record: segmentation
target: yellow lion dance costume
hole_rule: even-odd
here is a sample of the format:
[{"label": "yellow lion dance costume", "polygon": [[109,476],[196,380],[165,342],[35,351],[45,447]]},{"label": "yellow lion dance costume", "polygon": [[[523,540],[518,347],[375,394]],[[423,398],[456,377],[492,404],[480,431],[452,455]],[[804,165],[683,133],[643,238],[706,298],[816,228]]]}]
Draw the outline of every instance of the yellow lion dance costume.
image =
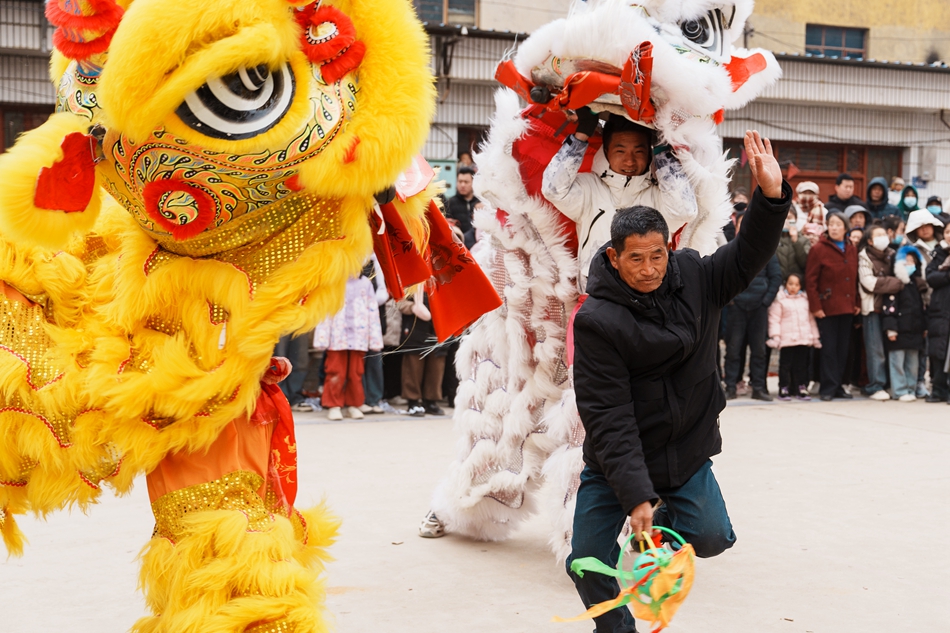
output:
[{"label": "yellow lion dance costume", "polygon": [[[46,13],[57,28],[51,74],[58,87],[57,113],[0,158],[0,530],[9,553],[21,554],[24,541],[13,515],[93,504],[105,485],[126,493],[137,475],[146,472],[157,527],[142,556],[141,580],[152,615],[135,623],[135,632],[325,632],[320,611],[325,596],[317,575],[338,523],[324,508],[294,511],[295,447],[276,398],[261,386],[276,340],[288,332],[304,332],[341,308],[346,279],[358,272],[373,246],[369,218],[376,193],[392,187],[425,140],[435,101],[425,36],[407,0],[49,0]],[[393,203],[416,246],[422,249],[427,233],[425,214],[432,194],[424,187]]]}]

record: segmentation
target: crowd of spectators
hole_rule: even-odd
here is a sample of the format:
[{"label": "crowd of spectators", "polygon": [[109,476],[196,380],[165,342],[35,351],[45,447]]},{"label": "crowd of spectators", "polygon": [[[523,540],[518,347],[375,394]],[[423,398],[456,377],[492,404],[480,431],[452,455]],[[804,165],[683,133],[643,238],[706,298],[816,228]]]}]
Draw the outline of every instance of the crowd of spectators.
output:
[{"label": "crowd of spectators", "polygon": [[[753,399],[772,401],[765,382],[772,349],[779,349],[779,400],[852,398],[859,392],[875,400],[948,402],[948,335],[950,316],[950,249],[943,233],[950,220],[940,197],[932,196],[921,207],[918,190],[896,177],[889,186],[884,178],[871,179],[863,200],[855,195],[853,177],[842,173],[836,180],[835,193],[823,204],[816,183],[800,182],[774,259],[724,312],[720,333],[726,347],[722,375],[729,400],[749,392]],[[723,232],[727,240],[733,239],[749,200],[747,191],[737,188],[733,194],[734,216]],[[743,381],[748,353],[749,383]]]}]

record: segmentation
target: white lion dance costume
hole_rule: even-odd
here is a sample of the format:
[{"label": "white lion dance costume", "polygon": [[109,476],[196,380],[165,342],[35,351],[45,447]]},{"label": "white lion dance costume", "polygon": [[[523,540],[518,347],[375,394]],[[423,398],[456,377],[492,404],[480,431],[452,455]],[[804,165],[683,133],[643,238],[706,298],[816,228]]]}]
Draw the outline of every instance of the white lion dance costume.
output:
[{"label": "white lion dance costume", "polygon": [[[0,160],[0,527],[7,551],[19,555],[24,544],[14,516],[31,510],[40,515],[74,504],[86,509],[107,485],[123,493],[145,472],[156,521],[154,536],[142,554],[141,580],[152,615],[135,623],[135,631],[154,633],[312,633],[324,630],[321,562],[338,526],[326,508],[296,511],[296,447],[289,407],[269,378],[274,343],[285,333],[306,331],[341,308],[346,280],[359,272],[374,246],[395,293],[424,281],[434,304],[479,277],[431,203],[431,169],[415,156],[424,143],[436,100],[425,35],[408,0],[48,0],[47,15],[56,27],[51,73],[58,88],[57,112],[44,125],[26,134]],[[467,325],[464,309],[440,327],[449,334]]]},{"label": "white lion dance costume", "polygon": [[[588,105],[596,112],[610,111],[654,129],[657,145],[671,145],[694,194],[697,207],[690,222],[669,227],[677,248],[692,248],[709,255],[732,211],[727,192],[729,168],[716,128],[727,110],[743,107],[781,74],[770,52],[734,49],[731,44],[740,36],[753,5],[751,0],[730,3],[707,0],[645,0],[635,3],[612,0],[576,1],[568,17],[545,25],[525,40],[512,60],[501,63],[495,76],[507,87],[496,94],[497,109],[486,145],[477,157],[476,190],[498,210],[496,214],[475,219],[477,226],[491,235],[491,251],[485,256],[491,279],[506,303],[479,321],[456,355],[460,382],[454,422],[459,433],[458,457],[435,493],[432,509],[449,531],[487,540],[502,539],[541,505],[549,506],[553,523],[551,545],[561,559],[570,552],[574,498],[583,464],[581,447],[584,435],[570,386],[566,342],[568,321],[578,298],[577,238],[574,225],[541,195],[541,174],[574,126],[565,112]],[[600,172],[606,164],[599,137],[592,137],[582,171]],[[663,190],[663,170],[655,169]]]}]

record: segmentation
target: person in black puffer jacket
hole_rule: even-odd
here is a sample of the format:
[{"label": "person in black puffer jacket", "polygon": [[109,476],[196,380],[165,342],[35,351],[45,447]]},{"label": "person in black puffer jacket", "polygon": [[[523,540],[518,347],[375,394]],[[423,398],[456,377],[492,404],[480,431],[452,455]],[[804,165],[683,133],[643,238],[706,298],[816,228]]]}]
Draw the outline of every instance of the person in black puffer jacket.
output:
[{"label": "person in black puffer jacket", "polygon": [[[720,310],[749,285],[774,254],[791,202],[792,188],[785,182],[768,143],[749,131],[744,142],[754,176],[759,184],[736,238],[706,258],[691,249],[668,251],[669,228],[659,211],[645,207],[621,209],[611,223],[611,241],[591,260],[587,299],[574,318],[574,382],[578,412],[586,432],[583,448],[584,468],[577,493],[568,570],[585,607],[615,598],[620,590],[615,579],[597,573],[577,574],[572,561],[591,556],[611,566],[621,552],[617,539],[627,519],[638,538],[654,524],[672,528],[692,544],[698,557],[716,556],[732,546],[736,539],[710,459],[722,450],[718,418],[726,404],[715,363]],[[594,618],[599,632],[632,633],[637,630],[630,610],[617,609]]]},{"label": "person in black puffer jacket", "polygon": [[923,296],[927,288],[921,269],[922,255],[916,247],[907,245],[900,248],[895,258],[893,274],[905,284],[899,293],[886,296],[883,312],[882,325],[886,339],[884,344],[889,356],[890,378],[893,397],[903,402],[914,401],[918,375],[919,354],[924,344],[924,333],[927,329],[927,317],[924,307]]},{"label": "person in black puffer jacket", "polygon": [[748,288],[738,295],[730,306],[726,337],[725,378],[727,399],[737,398],[736,385],[742,378],[741,374],[744,364],[747,345],[750,353],[749,372],[753,400],[772,401],[766,385],[767,369],[768,310],[782,283],[782,276],[778,258],[774,255],[765,267],[752,281]]},{"label": "person in black puffer jacket", "polygon": [[927,284],[933,289],[928,310],[928,335],[932,392],[928,402],[946,402],[950,405],[950,388],[947,363],[950,358],[950,244],[943,239],[933,252],[933,257],[927,268],[926,275]]}]

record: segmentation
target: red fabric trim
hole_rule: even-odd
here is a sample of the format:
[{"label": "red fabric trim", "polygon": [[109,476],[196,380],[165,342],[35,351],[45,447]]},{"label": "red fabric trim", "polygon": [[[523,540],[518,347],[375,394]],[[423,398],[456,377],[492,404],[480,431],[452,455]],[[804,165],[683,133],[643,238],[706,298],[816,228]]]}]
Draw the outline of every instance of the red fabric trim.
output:
[{"label": "red fabric trim", "polygon": [[[355,42],[357,36],[355,27],[351,19],[338,8],[325,4],[315,11],[312,6],[298,13],[296,17],[298,23],[304,29],[301,38],[303,50],[309,59],[317,65],[333,59],[342,53]],[[310,33],[311,28],[317,29],[322,23],[331,23],[335,25],[337,33],[328,40],[321,42],[315,42]]]},{"label": "red fabric trim", "polygon": [[578,297],[578,300],[570,316],[567,328],[566,339],[566,349],[567,363],[568,367],[573,366],[574,354],[574,339],[573,330],[575,318],[577,314],[589,295],[583,294]]},{"label": "red fabric trim", "polygon": [[[148,183],[144,188],[143,197],[147,213],[160,227],[170,232],[176,241],[182,241],[195,237],[207,228],[215,220],[216,204],[210,194],[192,184],[179,180],[162,180]],[[198,214],[195,220],[184,225],[173,222],[161,214],[160,205],[163,195],[174,192],[182,192],[191,195],[196,202]]]},{"label": "red fabric trim", "polygon": [[34,197],[34,205],[41,209],[68,213],[85,211],[89,205],[95,188],[95,162],[93,152],[94,137],[74,131],[67,135],[62,142],[63,158],[49,167],[43,167],[38,176]]},{"label": "red fabric trim", "polygon": [[371,224],[373,231],[374,250],[384,275],[388,293],[397,301],[405,297],[405,288],[424,282],[429,279],[431,272],[429,266],[416,247],[404,222],[394,205],[390,203],[380,207],[385,225],[384,233],[379,235],[380,221],[375,212],[371,217]]},{"label": "red fabric trim", "polygon": [[743,86],[749,79],[753,75],[763,71],[767,68],[767,62],[765,57],[760,53],[755,53],[745,58],[733,56],[725,67],[730,76],[732,91],[735,92]]},{"label": "red fabric trim", "polygon": [[471,256],[467,248],[455,236],[435,202],[430,202],[427,217],[430,227],[429,248],[427,252],[427,261],[433,275],[427,287],[432,321],[438,341],[442,342],[454,335],[460,335],[469,326],[484,314],[502,306],[502,300],[488,278]]}]

